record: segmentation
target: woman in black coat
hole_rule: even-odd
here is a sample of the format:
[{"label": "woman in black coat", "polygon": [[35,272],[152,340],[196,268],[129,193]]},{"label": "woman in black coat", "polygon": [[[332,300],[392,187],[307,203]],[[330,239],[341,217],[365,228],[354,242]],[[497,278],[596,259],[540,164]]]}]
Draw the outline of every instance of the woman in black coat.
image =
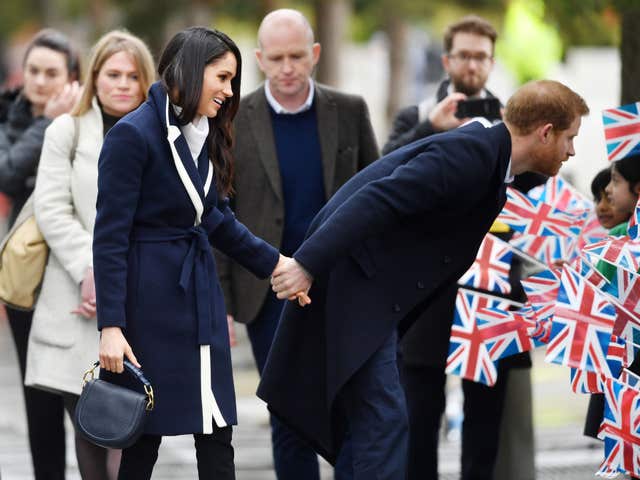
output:
[{"label": "woman in black coat", "polygon": [[226,313],[211,246],[217,248],[261,278],[269,277],[279,260],[278,251],[249,232],[233,215],[228,203],[233,171],[231,123],[238,108],[241,66],[240,53],[233,41],[221,32],[195,26],[177,34],[166,47],[157,67],[161,81],[151,86],[148,100],[118,122],[105,137],[98,165],[98,196],[93,248],[98,324],[102,332],[100,347],[101,376],[111,382],[139,389],[140,385],[128,375],[117,375],[123,371],[123,356],[143,369],[154,390],[155,408],[148,414],[143,435],[134,445],[123,450],[119,480],[150,478],[162,435],[194,434],[199,478],[235,479],[230,427],[237,423]]},{"label": "woman in black coat", "polygon": [[[33,189],[45,131],[54,118],[71,110],[78,96],[79,65],[78,58],[68,39],[62,33],[52,30],[43,30],[36,35],[27,48],[23,63],[24,84],[20,89],[0,93],[0,191],[11,199],[13,206],[9,221],[9,228]],[[65,443],[63,419],[63,402],[60,396],[25,386],[24,391],[30,444],[35,479],[65,479]],[[24,380],[26,361],[27,346],[33,313],[6,308],[18,356],[23,381]]]}]

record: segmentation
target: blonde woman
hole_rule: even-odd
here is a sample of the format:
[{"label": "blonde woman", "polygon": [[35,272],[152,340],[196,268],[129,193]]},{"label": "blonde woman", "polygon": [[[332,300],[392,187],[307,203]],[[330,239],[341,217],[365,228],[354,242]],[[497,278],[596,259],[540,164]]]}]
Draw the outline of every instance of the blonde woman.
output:
[{"label": "blonde woman", "polygon": [[[65,408],[72,415],[81,390],[82,374],[98,357],[98,343],[92,258],[92,237],[96,211],[98,156],[106,133],[121,117],[138,107],[146,98],[146,93],[154,78],[153,60],[148,49],[140,39],[121,31],[113,31],[103,36],[96,44],[88,68],[87,79],[82,96],[70,115],[64,115],[55,120],[46,131],[35,188],[34,203],[37,222],[51,250],[29,340],[26,384],[58,392],[64,397]],[[107,472],[107,463],[117,469],[118,460],[107,462],[107,451],[76,435],[76,450],[81,477],[85,480],[115,478],[116,471]]]}]

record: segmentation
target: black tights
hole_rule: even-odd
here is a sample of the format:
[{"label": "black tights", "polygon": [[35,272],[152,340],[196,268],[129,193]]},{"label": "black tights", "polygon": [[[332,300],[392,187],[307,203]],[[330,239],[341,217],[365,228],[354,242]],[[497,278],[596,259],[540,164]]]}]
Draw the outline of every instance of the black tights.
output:
[{"label": "black tights", "polygon": [[[198,472],[199,480],[235,480],[234,453],[231,443],[232,426],[221,428],[214,428],[213,434],[194,434]],[[143,480],[150,479],[158,455],[158,451],[162,438],[158,435],[143,435],[134,445],[123,450],[118,480]]]},{"label": "black tights", "polygon": [[[121,450],[108,449],[98,446],[85,439],[82,435],[75,431],[75,447],[79,470],[82,480],[115,480],[117,477],[121,454]],[[74,411],[80,396],[68,393],[63,394],[64,402],[64,406],[71,418],[74,418]]]},{"label": "black tights", "polygon": [[62,397],[54,393],[30,387],[24,386],[28,340],[32,321],[33,312],[15,310],[7,307],[6,310],[18,357],[24,395],[28,432],[28,436],[35,480],[65,480],[65,443],[64,410]]}]

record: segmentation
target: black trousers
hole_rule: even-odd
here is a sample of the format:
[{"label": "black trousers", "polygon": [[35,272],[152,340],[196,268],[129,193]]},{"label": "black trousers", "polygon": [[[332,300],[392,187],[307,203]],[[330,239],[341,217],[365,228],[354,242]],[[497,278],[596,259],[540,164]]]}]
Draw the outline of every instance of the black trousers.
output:
[{"label": "black trousers", "polygon": [[[35,480],[65,480],[65,459],[64,401],[61,395],[30,387],[23,387],[27,420],[29,442],[31,453]],[[18,356],[21,378],[24,383],[26,364],[28,339],[32,321],[33,312],[27,312],[6,308],[7,314]]]},{"label": "black trousers", "polygon": [[[231,443],[232,433],[232,427],[214,428],[214,432],[210,434],[194,434],[198,474],[199,480],[235,480],[234,453]],[[158,450],[161,443],[162,437],[157,435],[143,435],[134,445],[123,450],[119,473],[118,480],[147,480],[151,478],[153,468],[158,456]]]},{"label": "black trousers", "polygon": [[[438,480],[438,443],[441,418],[445,408],[445,386],[446,376],[443,368],[424,366],[406,366],[400,361],[402,381],[407,401],[409,420],[409,445],[408,480]],[[508,370],[500,370],[496,384],[493,388],[467,380],[462,381],[464,397],[464,416],[462,432],[461,480],[492,480],[497,454],[501,419],[504,403]]]}]

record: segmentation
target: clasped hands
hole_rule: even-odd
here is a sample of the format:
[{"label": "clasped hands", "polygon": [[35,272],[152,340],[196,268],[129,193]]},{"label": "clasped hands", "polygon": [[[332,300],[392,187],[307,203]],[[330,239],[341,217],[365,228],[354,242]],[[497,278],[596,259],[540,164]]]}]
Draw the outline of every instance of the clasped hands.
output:
[{"label": "clasped hands", "polygon": [[279,299],[297,300],[300,306],[304,306],[311,303],[308,293],[314,279],[295,259],[280,255],[279,260],[272,274],[271,281],[272,288]]}]

